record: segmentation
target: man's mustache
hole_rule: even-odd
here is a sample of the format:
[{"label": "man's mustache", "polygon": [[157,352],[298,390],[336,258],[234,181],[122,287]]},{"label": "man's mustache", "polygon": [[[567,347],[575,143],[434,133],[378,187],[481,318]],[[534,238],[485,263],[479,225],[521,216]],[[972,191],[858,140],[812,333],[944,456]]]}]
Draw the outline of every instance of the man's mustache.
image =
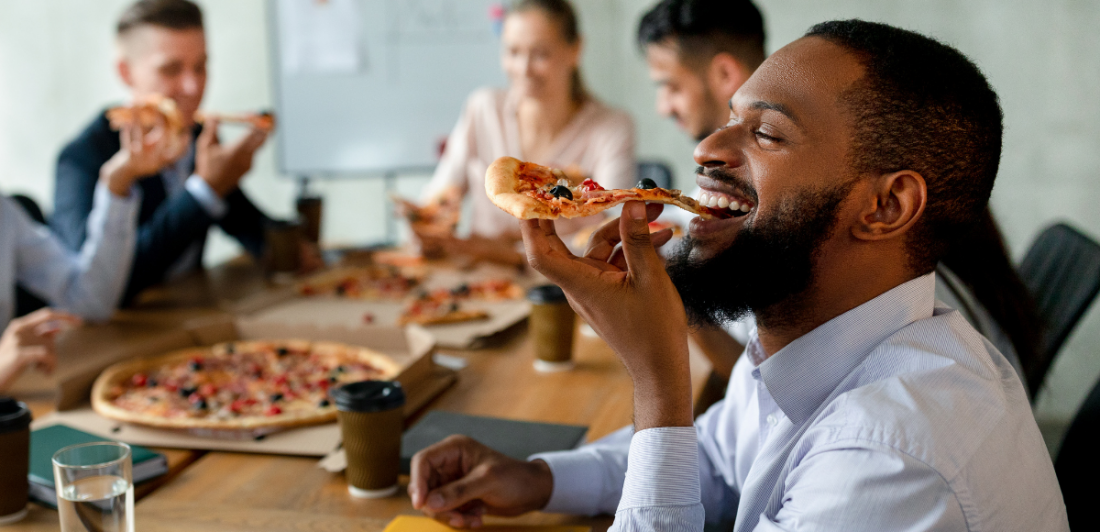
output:
[{"label": "man's mustache", "polygon": [[759,204],[758,196],[756,190],[748,180],[734,172],[728,170],[721,167],[709,167],[698,166],[695,173],[715,180],[721,182],[734,189],[736,193],[741,195],[751,200],[756,204]]}]

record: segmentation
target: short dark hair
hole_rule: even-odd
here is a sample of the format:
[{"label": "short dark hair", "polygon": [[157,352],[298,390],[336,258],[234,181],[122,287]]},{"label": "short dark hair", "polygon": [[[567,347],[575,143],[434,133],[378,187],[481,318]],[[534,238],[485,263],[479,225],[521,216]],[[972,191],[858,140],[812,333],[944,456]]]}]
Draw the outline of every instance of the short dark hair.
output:
[{"label": "short dark hair", "polygon": [[916,171],[925,179],[928,191],[925,211],[908,238],[911,269],[920,274],[931,272],[958,236],[967,232],[981,219],[997,175],[1002,146],[1003,116],[998,97],[978,67],[958,50],[924,35],[883,24],[856,20],[819,23],[806,32],[806,37],[818,37],[840,45],[858,57],[866,72],[842,96],[843,104],[853,113],[854,132],[848,163],[857,174],[881,174],[904,170]]},{"label": "short dark hair", "polygon": [[146,25],[162,27],[176,30],[197,29],[203,29],[203,17],[201,9],[194,3],[188,0],[138,0],[123,12],[118,21],[116,34],[121,37],[133,29]]},{"label": "short dark hair", "polygon": [[638,27],[637,36],[639,46],[643,49],[649,44],[659,44],[671,39],[676,45],[682,61],[691,67],[707,63],[718,53],[727,52],[751,70],[755,70],[765,59],[765,32],[761,13],[751,0],[662,0],[642,17]]}]

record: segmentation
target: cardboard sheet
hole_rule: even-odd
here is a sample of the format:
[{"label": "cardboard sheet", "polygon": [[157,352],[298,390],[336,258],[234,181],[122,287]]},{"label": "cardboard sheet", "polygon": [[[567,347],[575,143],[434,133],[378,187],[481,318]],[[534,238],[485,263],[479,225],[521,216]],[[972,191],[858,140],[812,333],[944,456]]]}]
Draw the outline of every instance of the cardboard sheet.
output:
[{"label": "cardboard sheet", "polygon": [[[255,322],[279,325],[307,322],[320,327],[368,328],[374,326],[393,326],[404,307],[403,303],[317,297],[313,298],[296,298],[258,312],[249,318]],[[525,301],[506,301],[502,302],[470,302],[468,308],[486,310],[491,316],[487,320],[423,327],[426,332],[432,336],[440,347],[457,348],[468,348],[479,338],[497,333],[526,318],[530,312],[530,305]],[[367,324],[364,318],[366,314],[372,315],[374,324]]]},{"label": "cardboard sheet", "polygon": [[[323,327],[341,326],[349,329],[368,328],[372,326],[394,327],[405,305],[403,301],[376,301],[322,296],[316,297],[281,297],[265,293],[263,300],[242,302],[241,308],[250,310],[250,320],[279,325],[305,323]],[[479,339],[502,331],[526,318],[530,313],[530,305],[525,299],[493,302],[471,301],[464,304],[468,308],[488,311],[490,318],[486,320],[424,327],[440,347],[455,348],[470,348]],[[517,276],[514,269],[491,265],[482,265],[467,271],[438,266],[428,267],[429,275],[423,286],[427,290],[456,287],[461,284],[501,278],[512,279],[524,289],[539,282],[537,278]]]},{"label": "cardboard sheet", "polygon": [[151,447],[212,450],[307,456],[322,456],[337,448],[341,440],[338,423],[330,423],[275,433],[256,439],[245,439],[239,440],[203,437],[190,434],[184,431],[173,431],[150,428],[109,420],[97,414],[89,407],[50,414],[32,423],[34,429],[62,423],[95,435],[128,443]]}]

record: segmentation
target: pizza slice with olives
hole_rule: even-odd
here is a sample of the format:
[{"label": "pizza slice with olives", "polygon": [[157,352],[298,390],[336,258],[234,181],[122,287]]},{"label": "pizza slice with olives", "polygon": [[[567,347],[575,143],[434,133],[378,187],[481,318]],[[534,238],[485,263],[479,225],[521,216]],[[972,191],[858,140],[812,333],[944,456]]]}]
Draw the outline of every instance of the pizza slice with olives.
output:
[{"label": "pizza slice with olives", "polygon": [[580,179],[560,170],[522,161],[509,157],[503,157],[496,160],[487,171],[485,181],[487,195],[494,204],[519,219],[540,219],[575,218],[593,215],[628,201],[638,201],[671,204],[698,215],[705,219],[734,217],[744,215],[745,211],[727,208],[703,206],[693,198],[682,195],[681,191],[659,188],[652,180],[644,179],[631,189],[605,189],[591,179]]}]

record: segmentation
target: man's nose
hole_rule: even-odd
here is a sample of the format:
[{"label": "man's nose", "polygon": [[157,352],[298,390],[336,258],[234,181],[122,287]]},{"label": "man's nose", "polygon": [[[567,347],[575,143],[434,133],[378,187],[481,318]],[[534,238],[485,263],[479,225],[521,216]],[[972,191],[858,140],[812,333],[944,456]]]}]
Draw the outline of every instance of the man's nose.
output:
[{"label": "man's nose", "polygon": [[192,74],[183,74],[181,81],[181,88],[184,94],[189,95],[196,95],[201,91],[202,85],[202,81],[198,75]]},{"label": "man's nose", "polygon": [[742,165],[744,161],[742,142],[744,135],[743,126],[735,124],[717,130],[702,140],[697,146],[693,154],[696,162],[700,165],[706,167],[715,167],[719,166],[736,167]]}]

